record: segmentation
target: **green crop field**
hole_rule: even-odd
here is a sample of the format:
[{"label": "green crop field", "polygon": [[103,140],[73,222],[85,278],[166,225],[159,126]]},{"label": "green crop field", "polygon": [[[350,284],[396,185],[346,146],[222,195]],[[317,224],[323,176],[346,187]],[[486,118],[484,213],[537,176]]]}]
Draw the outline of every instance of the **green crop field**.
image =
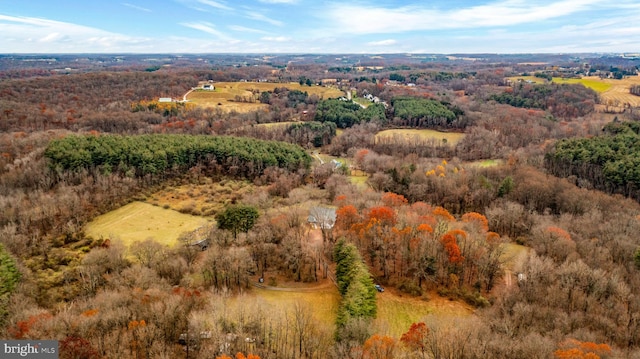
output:
[{"label": "green crop field", "polygon": [[399,141],[425,141],[430,140],[441,141],[451,146],[455,146],[465,137],[465,133],[449,132],[443,132],[427,129],[392,129],[378,132],[376,135],[376,140],[386,138],[395,139]]},{"label": "green crop field", "polygon": [[118,209],[97,217],[86,226],[85,231],[87,235],[96,238],[119,238],[127,246],[137,241],[142,241],[150,237],[162,244],[169,246],[175,245],[180,234],[194,230],[208,222],[205,218],[184,214],[170,209],[166,209],[141,202],[133,202]]}]

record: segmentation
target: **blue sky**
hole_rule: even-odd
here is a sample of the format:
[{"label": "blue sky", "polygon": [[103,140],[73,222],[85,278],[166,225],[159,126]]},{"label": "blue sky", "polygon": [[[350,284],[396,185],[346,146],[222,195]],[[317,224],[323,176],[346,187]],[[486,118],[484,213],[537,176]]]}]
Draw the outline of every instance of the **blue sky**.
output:
[{"label": "blue sky", "polygon": [[564,52],[640,52],[640,0],[519,0],[475,1],[460,0],[401,1],[239,0],[0,0],[0,53],[360,53],[495,53]]}]

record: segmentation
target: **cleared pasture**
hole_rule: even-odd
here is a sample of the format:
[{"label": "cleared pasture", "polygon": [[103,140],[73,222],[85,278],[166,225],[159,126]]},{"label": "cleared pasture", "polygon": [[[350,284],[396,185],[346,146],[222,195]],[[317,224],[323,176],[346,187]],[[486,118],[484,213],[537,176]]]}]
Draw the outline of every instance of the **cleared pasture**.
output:
[{"label": "cleared pasture", "polygon": [[444,132],[427,129],[391,129],[378,132],[375,137],[376,142],[382,140],[414,143],[418,144],[430,141],[434,141],[443,145],[455,146],[465,137],[465,133],[449,132]]},{"label": "cleared pasture", "polygon": [[[193,91],[186,96],[188,101],[202,107],[216,108],[226,112],[230,111],[234,111],[243,113],[261,110],[266,110],[268,106],[257,101],[259,94],[265,91],[272,91],[276,88],[286,87],[290,90],[297,90],[326,99],[344,96],[344,92],[335,88],[319,86],[302,86],[298,83],[245,82],[214,82],[215,90],[197,90]],[[243,98],[254,102],[235,102],[236,97]]]},{"label": "cleared pasture", "polygon": [[129,204],[97,217],[85,226],[85,233],[94,238],[119,238],[127,247],[137,241],[142,241],[150,237],[162,244],[170,247],[176,245],[179,236],[184,232],[192,231],[206,224],[208,220],[204,218],[181,213],[170,209],[166,209],[142,202],[133,202]]}]

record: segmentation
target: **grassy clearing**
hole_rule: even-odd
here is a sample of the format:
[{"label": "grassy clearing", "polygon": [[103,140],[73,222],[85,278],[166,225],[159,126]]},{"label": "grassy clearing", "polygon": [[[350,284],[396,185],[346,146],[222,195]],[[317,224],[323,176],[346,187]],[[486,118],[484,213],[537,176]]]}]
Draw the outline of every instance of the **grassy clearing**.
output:
[{"label": "grassy clearing", "polygon": [[333,328],[340,300],[340,296],[335,287],[322,288],[317,291],[308,292],[304,291],[280,291],[261,289],[254,289],[250,293],[261,299],[261,301],[276,308],[292,308],[295,303],[299,302],[307,305],[313,309],[313,313],[314,319],[318,322]]},{"label": "grassy clearing", "polygon": [[521,82],[532,82],[537,84],[541,84],[546,83],[546,79],[540,78],[533,76],[516,76],[514,77],[510,77],[507,79],[514,83]]},{"label": "grassy clearing", "polygon": [[372,102],[364,98],[360,97],[354,97],[352,100],[357,103],[365,107],[365,108],[372,104]]},{"label": "grassy clearing", "polygon": [[501,259],[505,262],[506,267],[512,270],[524,259],[526,255],[529,251],[528,247],[514,243],[506,243],[504,249]]},{"label": "grassy clearing", "polygon": [[[339,97],[345,95],[341,90],[334,88],[319,86],[302,86],[298,83],[278,83],[256,82],[219,82],[215,84],[215,91],[201,90],[197,90],[192,92],[187,96],[187,100],[199,106],[205,107],[216,108],[226,112],[233,111],[244,113],[261,110],[267,111],[268,106],[260,103],[256,100],[260,93],[266,91],[272,91],[276,88],[285,87],[291,90],[297,90],[308,93],[310,95],[316,95],[323,99]],[[248,99],[253,99],[257,101],[249,103],[241,102],[235,102],[236,96]]]},{"label": "grassy clearing", "polygon": [[498,166],[504,164],[504,160],[500,159],[486,159],[488,160],[483,160],[471,162],[470,161],[467,165],[474,167],[480,167],[484,168]]},{"label": "grassy clearing", "polygon": [[96,238],[119,238],[127,246],[137,241],[142,241],[150,237],[164,245],[171,246],[175,245],[181,233],[194,230],[208,222],[205,218],[184,214],[170,209],[166,209],[141,202],[134,202],[118,209],[97,217],[86,226],[85,231],[87,235]]},{"label": "grassy clearing", "polygon": [[591,77],[589,78],[571,78],[567,79],[563,78],[553,78],[553,82],[562,84],[566,83],[567,84],[581,84],[586,87],[592,89],[597,92],[601,93],[608,90],[613,86],[609,83],[604,82],[600,79]]},{"label": "grassy clearing", "polygon": [[398,338],[407,331],[412,323],[421,321],[428,315],[432,314],[440,317],[462,317],[471,315],[473,311],[471,307],[461,302],[455,301],[440,297],[436,294],[429,294],[430,300],[426,301],[422,298],[416,298],[399,295],[388,290],[383,293],[379,293],[377,298],[378,314],[374,324],[374,332],[389,335]]},{"label": "grassy clearing", "polygon": [[368,178],[369,177],[365,175],[363,176],[350,175],[348,177],[351,183],[354,184],[360,188],[367,188],[367,186],[366,182]]},{"label": "grassy clearing", "polygon": [[444,144],[455,146],[465,137],[465,133],[447,132],[443,132],[427,129],[392,129],[378,132],[376,135],[376,140],[383,139],[391,139],[396,141],[413,142],[424,142],[430,140],[440,141]]},{"label": "grassy clearing", "polygon": [[297,121],[287,121],[283,122],[279,122],[269,123],[258,124],[255,126],[263,127],[269,129],[274,129],[279,128],[284,129],[290,126],[295,123],[297,123]]},{"label": "grassy clearing", "polygon": [[218,182],[214,182],[209,179],[205,179],[205,183],[201,184],[189,184],[176,187],[170,187],[154,194],[148,198],[147,202],[165,208],[170,208],[174,210],[195,215],[212,216],[219,212],[228,204],[239,200],[256,189],[250,182],[234,180],[223,180]]}]

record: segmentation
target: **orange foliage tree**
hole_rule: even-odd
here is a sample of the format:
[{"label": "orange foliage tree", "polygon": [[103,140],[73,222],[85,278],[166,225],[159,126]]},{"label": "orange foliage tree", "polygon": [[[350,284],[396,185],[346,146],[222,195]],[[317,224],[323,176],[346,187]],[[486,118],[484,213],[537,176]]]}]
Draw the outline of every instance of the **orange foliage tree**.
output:
[{"label": "orange foliage tree", "polygon": [[489,227],[487,218],[483,215],[479,213],[475,212],[468,212],[470,213],[465,213],[461,218],[463,222],[471,223],[475,223],[479,224],[481,228],[485,231],[488,231]]},{"label": "orange foliage tree", "polygon": [[336,225],[335,225],[338,229],[347,230],[351,229],[352,226],[361,220],[360,216],[357,209],[352,205],[346,205],[339,208],[336,212]]},{"label": "orange foliage tree", "polygon": [[395,358],[395,351],[396,343],[395,339],[388,336],[381,336],[376,334],[366,340],[363,346],[363,358],[368,359],[391,359]]},{"label": "orange foliage tree", "polygon": [[408,200],[402,195],[397,194],[390,192],[386,192],[382,197],[382,201],[386,206],[393,207],[397,207],[408,204]]},{"label": "orange foliage tree", "polygon": [[582,342],[575,339],[567,339],[558,345],[560,348],[554,352],[554,357],[561,359],[599,359],[605,357],[612,352],[609,345],[605,344],[598,344],[591,342]]}]

